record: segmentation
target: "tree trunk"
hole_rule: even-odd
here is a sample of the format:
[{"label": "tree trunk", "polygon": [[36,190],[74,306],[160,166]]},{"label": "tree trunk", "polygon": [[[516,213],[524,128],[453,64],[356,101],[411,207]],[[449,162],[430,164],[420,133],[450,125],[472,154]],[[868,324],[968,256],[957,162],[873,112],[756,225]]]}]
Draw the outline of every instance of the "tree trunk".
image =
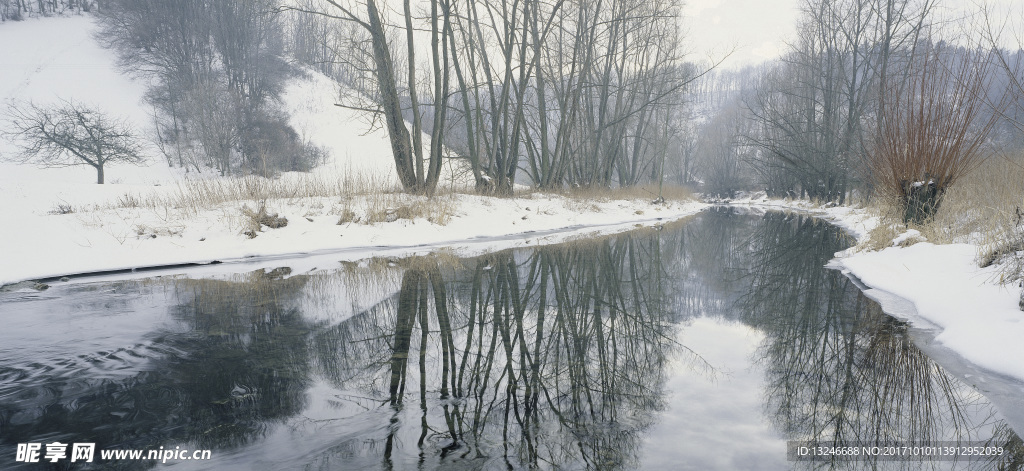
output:
[{"label": "tree trunk", "polygon": [[378,85],[381,96],[381,104],[384,114],[397,171],[400,181],[406,190],[414,190],[418,187],[414,168],[413,155],[409,132],[405,125],[395,81],[393,62],[376,5],[373,0],[367,0],[367,9]]}]

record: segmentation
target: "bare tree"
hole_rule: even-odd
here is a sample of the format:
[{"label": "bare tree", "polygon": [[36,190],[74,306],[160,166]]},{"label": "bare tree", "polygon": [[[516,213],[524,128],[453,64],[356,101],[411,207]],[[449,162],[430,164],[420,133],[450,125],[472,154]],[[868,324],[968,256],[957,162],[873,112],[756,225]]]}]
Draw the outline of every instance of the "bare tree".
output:
[{"label": "bare tree", "polygon": [[985,120],[986,90],[989,81],[992,61],[987,50],[966,51],[950,53],[939,45],[927,42],[914,62],[906,86],[891,84],[882,92],[886,98],[878,113],[878,134],[870,156],[870,163],[876,183],[883,192],[899,200],[904,210],[904,221],[921,223],[935,214],[947,189],[980,162],[982,146],[998,117],[998,113],[990,114]]},{"label": "bare tree", "polygon": [[[374,119],[381,118],[388,133],[399,182],[408,193],[432,194],[440,178],[450,72],[449,49],[451,30],[450,3],[446,0],[431,0],[425,18],[427,24],[416,23],[409,0],[403,1],[402,22],[390,23],[387,9],[381,9],[374,0],[324,0],[324,5],[306,3],[281,9],[343,21],[358,26],[347,31],[352,46],[346,50],[332,52],[331,57],[346,63],[346,69],[360,76],[354,78],[360,85],[370,82],[372,87],[364,88],[370,97],[357,97],[356,105],[339,102],[338,106],[372,112]],[[415,41],[421,30],[429,34],[430,67],[425,75],[431,86],[427,93],[433,100],[421,100],[419,87],[420,81],[416,53],[420,50]],[[423,138],[425,108],[431,108],[433,121],[430,144],[425,156]],[[406,110],[411,112],[411,128],[406,122]],[[323,38],[331,43],[337,38]]]},{"label": "bare tree", "polygon": [[21,154],[14,159],[23,162],[33,162],[48,167],[87,165],[97,170],[97,184],[104,184],[105,165],[111,162],[126,162],[138,164],[144,161],[138,140],[130,126],[123,121],[113,119],[99,111],[71,101],[63,101],[61,105],[50,107],[42,107],[32,104],[11,107],[9,111],[9,126],[4,136],[20,142]]}]

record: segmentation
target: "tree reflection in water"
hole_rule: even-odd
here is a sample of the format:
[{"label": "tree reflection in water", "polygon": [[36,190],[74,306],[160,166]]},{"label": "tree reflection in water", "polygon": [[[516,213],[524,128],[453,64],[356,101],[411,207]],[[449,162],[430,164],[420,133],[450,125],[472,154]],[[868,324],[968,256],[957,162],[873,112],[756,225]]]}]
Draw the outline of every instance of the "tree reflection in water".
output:
[{"label": "tree reflection in water", "polygon": [[[869,300],[851,280],[838,271],[822,269],[848,237],[837,228],[810,217],[779,213],[766,213],[756,228],[744,252],[750,254],[744,284],[750,286],[737,304],[745,322],[763,331],[767,337],[758,354],[767,374],[766,411],[776,427],[792,440],[834,441],[841,445],[885,444],[895,442],[981,442],[989,439],[1013,452],[1000,463],[983,462],[960,465],[977,469],[1019,469],[1022,452],[1019,438],[1002,422],[993,427],[994,410],[981,394],[949,374],[915,346],[907,323],[886,315],[875,301]],[[817,463],[817,467],[861,469],[866,466],[913,469],[954,466],[951,462],[869,463],[841,459],[828,463]]]},{"label": "tree reflection in water", "polygon": [[[1022,455],[1019,437],[1000,420],[983,396],[946,373],[914,345],[907,324],[886,315],[843,274],[823,266],[852,241],[840,230],[814,218],[772,212],[757,218],[727,210],[710,212],[677,229],[625,235],[588,243],[499,253],[473,259],[443,262],[427,258],[404,260],[399,296],[360,316],[361,329],[339,326],[320,338],[319,359],[332,367],[338,388],[377,384],[380,401],[391,409],[389,425],[374,443],[345,448],[346,457],[379,458],[385,468],[414,464],[424,469],[462,465],[469,467],[627,469],[637,466],[642,435],[666,404],[664,389],[667,359],[682,353],[701,360],[671,339],[681,320],[708,315],[740,321],[766,333],[757,356],[767,375],[765,416],[786,439],[853,442],[989,440],[1012,451],[1003,461],[964,464],[973,469],[1018,469]],[[808,464],[813,468],[948,468],[945,462],[873,463],[839,461]]]},{"label": "tree reflection in water", "polygon": [[[574,467],[610,469],[635,467],[642,433],[664,405],[664,363],[675,347],[660,258],[659,237],[648,235],[634,235],[525,251],[506,251],[447,264],[431,258],[405,259],[399,295],[362,315],[360,330],[342,324],[315,339],[321,364],[338,370],[325,372],[344,389],[359,385],[377,385],[384,401],[393,411],[382,445],[371,443],[365,449],[378,451],[386,469],[396,465],[414,444],[419,466],[464,465],[475,467]],[[412,408],[418,410],[418,420],[411,419]]]}]

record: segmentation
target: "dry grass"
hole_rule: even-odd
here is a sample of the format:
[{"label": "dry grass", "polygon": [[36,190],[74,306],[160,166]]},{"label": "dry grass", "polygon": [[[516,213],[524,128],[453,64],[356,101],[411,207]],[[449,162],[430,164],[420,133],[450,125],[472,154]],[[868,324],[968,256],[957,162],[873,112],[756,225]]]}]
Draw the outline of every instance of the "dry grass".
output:
[{"label": "dry grass", "polygon": [[672,185],[665,185],[661,190],[661,197],[659,197],[659,189],[657,184],[642,185],[609,189],[600,187],[582,188],[570,188],[559,193],[567,198],[564,206],[569,210],[580,213],[585,212],[600,212],[601,208],[596,203],[617,200],[644,200],[655,203],[666,201],[691,201],[696,199],[692,192],[684,187]]},{"label": "dry grass", "polygon": [[333,179],[320,177],[310,174],[290,174],[285,177],[272,179],[254,175],[234,177],[182,180],[170,192],[156,192],[144,195],[125,194],[106,206],[101,206],[96,209],[135,208],[163,209],[171,208],[192,216],[206,210],[219,208],[226,204],[245,202],[257,203],[272,200],[286,200],[290,201],[317,198],[341,198],[401,191],[384,179],[371,176],[349,174]]},{"label": "dry grass", "polygon": [[251,238],[255,238],[257,233],[262,231],[263,226],[273,229],[284,227],[288,225],[287,218],[280,216],[276,213],[269,213],[266,206],[266,201],[260,201],[257,209],[253,210],[246,205],[242,206],[241,211],[246,222],[246,230],[243,232]]},{"label": "dry grass", "polygon": [[[870,231],[867,238],[859,244],[859,248],[871,251],[878,251],[893,246],[893,239],[902,233],[901,224],[897,224],[898,220],[892,219],[891,216],[883,216],[879,225]],[[888,208],[881,210],[888,212]]]},{"label": "dry grass", "polygon": [[[334,216],[338,225],[387,223],[402,220],[424,219],[436,225],[447,225],[457,213],[459,203],[458,188],[444,182],[435,194],[429,197],[403,193],[397,185],[388,178],[360,175],[349,172],[341,177],[328,178],[310,174],[289,173],[277,178],[249,176],[184,180],[171,187],[161,187],[150,192],[126,193],[107,204],[95,207],[96,211],[151,210],[164,223],[176,223],[196,218],[203,218],[211,212],[221,211],[227,224],[241,233],[254,237],[266,226],[273,227],[276,223],[269,211],[270,206],[291,218],[304,217],[312,222],[315,217]],[[601,210],[597,202],[632,199],[655,201],[658,196],[657,184],[615,189],[573,190],[564,192],[569,208],[580,212]],[[666,201],[693,200],[690,190],[675,186],[666,186],[661,190]],[[484,198],[480,203],[486,206],[491,203]]]},{"label": "dry grass", "polygon": [[[325,178],[310,174],[288,174],[278,178],[269,178],[253,175],[248,176],[183,180],[167,191],[138,194],[126,193],[110,203],[94,208],[99,210],[140,208],[163,211],[173,210],[179,218],[194,217],[205,211],[222,209],[226,206],[238,207],[239,203],[257,207],[272,200],[276,205],[305,203],[309,207],[331,206],[328,213],[339,217],[338,224],[359,223],[369,224],[400,219],[424,218],[438,224],[446,224],[454,214],[458,189],[457,183],[444,182],[431,197],[407,195],[394,183],[382,176],[356,174],[350,171],[340,178]],[[565,190],[562,194],[590,210],[596,209],[593,202],[615,200],[640,199],[654,201],[659,198],[659,187],[655,184],[609,189],[602,188]],[[684,187],[667,185],[660,191],[666,201],[686,201],[694,199],[694,195]],[[528,189],[516,196],[525,196],[536,192]]]},{"label": "dry grass", "polygon": [[364,216],[360,222],[371,224],[383,222],[392,222],[402,219],[410,220],[418,218],[422,218],[439,225],[446,225],[455,213],[456,201],[452,195],[435,196],[430,198],[403,194],[385,194],[365,199]]},{"label": "dry grass", "polygon": [[1005,264],[1010,281],[1018,279],[1024,267],[1024,262],[1014,254],[1024,248],[1024,233],[1022,229],[1024,201],[1024,155],[1018,153],[1014,155],[1002,154],[989,159],[973,172],[969,174],[948,192],[941,209],[932,222],[922,228],[922,233],[930,240],[940,243],[973,243],[979,246],[979,262],[984,266],[1005,258],[1009,263]]},{"label": "dry grass", "polygon": [[75,210],[73,206],[67,203],[57,203],[48,213],[52,215],[63,215],[75,213]]},{"label": "dry grass", "polygon": [[340,179],[334,180],[320,178],[313,175],[290,175],[290,178],[270,179],[258,176],[248,176],[236,178],[201,180],[190,180],[182,182],[165,203],[177,208],[190,209],[198,211],[218,206],[222,204],[243,201],[289,200],[317,198],[349,198],[360,195],[368,195],[399,190],[378,179],[348,175]]},{"label": "dry grass", "polygon": [[865,209],[879,217],[879,222],[877,226],[869,231],[868,236],[857,245],[860,250],[876,251],[894,246],[894,239],[912,229],[921,232],[922,236],[911,236],[904,239],[898,246],[906,247],[925,240],[934,241],[928,235],[931,226],[927,224],[923,225],[904,222],[903,218],[905,210],[901,201],[893,197],[875,197]]},{"label": "dry grass", "polygon": [[385,179],[349,174],[333,180],[306,174],[292,174],[276,179],[254,176],[185,180],[170,191],[136,195],[127,193],[97,210],[142,208],[161,212],[174,211],[173,219],[178,220],[199,216],[202,212],[240,206],[242,231],[251,237],[264,226],[273,227],[276,222],[267,211],[268,201],[277,207],[300,205],[306,207],[306,217],[322,214],[317,208],[330,207],[329,214],[339,215],[338,224],[391,222],[400,219],[424,218],[435,224],[446,225],[455,213],[456,205],[455,195],[450,188],[441,188],[434,197],[407,195]]},{"label": "dry grass", "polygon": [[138,197],[130,193],[126,193],[118,198],[115,204],[120,208],[135,208],[140,207],[142,203]]}]

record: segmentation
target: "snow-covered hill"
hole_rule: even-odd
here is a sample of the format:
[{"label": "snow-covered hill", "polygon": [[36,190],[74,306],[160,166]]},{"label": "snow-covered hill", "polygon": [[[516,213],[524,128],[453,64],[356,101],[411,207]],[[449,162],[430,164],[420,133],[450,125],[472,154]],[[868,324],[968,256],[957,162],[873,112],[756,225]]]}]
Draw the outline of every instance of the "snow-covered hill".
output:
[{"label": "snow-covered hill", "polygon": [[[29,102],[45,105],[67,100],[83,103],[114,117],[126,120],[149,141],[154,140],[152,107],[144,102],[147,85],[144,78],[130,76],[118,69],[114,53],[102,47],[94,37],[98,27],[92,16],[37,18],[0,25],[0,44],[13,46],[0,48],[0,108],[4,111],[11,105]],[[337,85],[330,79],[314,71],[308,71],[305,77],[292,79],[287,85],[282,101],[297,132],[330,151],[332,157],[318,173],[370,173],[380,178],[391,178],[393,164],[386,134],[381,128],[370,130],[367,121],[355,111],[333,106]],[[85,166],[56,169],[45,169],[3,162],[0,166],[5,182],[14,181],[73,186],[75,191],[93,191],[94,170]],[[185,176],[171,169],[150,141],[146,150],[147,163],[142,166],[114,163],[108,173],[110,182],[116,185],[167,184]],[[17,152],[9,140],[0,137],[0,154],[9,156]]]},{"label": "snow-covered hill", "polygon": [[[115,56],[101,46],[92,38],[97,26],[89,15],[72,17],[36,18],[0,24],[0,65],[0,117],[6,118],[8,106],[32,102],[43,106],[63,100],[74,100],[98,109],[113,117],[128,120],[137,129],[144,132],[149,129],[150,116],[143,102],[146,86],[140,80],[134,80],[117,70]],[[8,197],[14,194],[26,197],[13,206],[23,209],[48,204],[60,197],[69,197],[95,180],[95,170],[86,166],[46,169],[0,161],[0,188]],[[144,166],[111,166],[111,181],[129,184],[150,184],[172,178],[172,174],[153,147],[146,148],[148,164]],[[11,141],[0,136],[0,156],[9,157],[17,151]]]}]

